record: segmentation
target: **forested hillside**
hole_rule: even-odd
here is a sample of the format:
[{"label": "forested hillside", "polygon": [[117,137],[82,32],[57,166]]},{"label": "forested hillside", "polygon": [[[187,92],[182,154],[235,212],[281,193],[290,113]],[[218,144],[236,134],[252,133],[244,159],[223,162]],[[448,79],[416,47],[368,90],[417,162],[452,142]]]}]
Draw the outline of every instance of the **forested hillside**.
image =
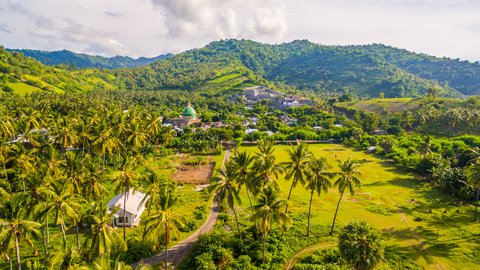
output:
[{"label": "forested hillside", "polygon": [[44,64],[56,66],[57,65],[72,65],[79,68],[103,68],[112,69],[126,67],[136,67],[152,63],[152,62],[170,57],[173,54],[163,54],[152,58],[142,57],[136,59],[126,56],[102,57],[103,56],[93,55],[81,54],[66,50],[48,52],[47,51],[20,49],[7,49],[10,51],[19,52],[28,57],[31,57]]},{"label": "forested hillside", "polygon": [[[416,61],[421,62],[423,55],[418,55],[404,51],[404,55],[397,56],[398,62],[392,61],[392,55],[385,52],[385,46],[380,45],[358,46],[322,46],[304,40],[276,45],[268,45],[246,40],[227,40],[211,43],[203,48],[188,51],[149,65],[133,69],[124,69],[116,71],[122,82],[122,86],[129,89],[144,88],[152,89],[173,88],[193,89],[214,78],[225,70],[246,68],[256,75],[273,82],[286,84],[302,89],[320,92],[343,92],[348,91],[357,95],[374,97],[383,92],[386,97],[417,97],[425,95],[428,89],[436,86],[442,96],[456,97],[480,93],[480,79],[473,76],[471,80],[465,82],[457,89],[458,74],[468,68],[473,75],[480,71],[480,66],[475,63],[463,62],[461,70],[456,64],[458,60],[443,59],[427,57],[440,62],[444,67],[442,75],[431,76],[427,74],[436,74],[436,69],[419,66],[411,70],[405,68],[400,59],[417,56]],[[395,49],[399,53],[403,51]]]},{"label": "forested hillside", "polygon": [[[480,94],[480,64],[444,58],[438,58],[377,44],[360,46],[322,46],[303,40],[275,45],[263,44],[247,40],[225,40],[211,43],[202,48],[188,51],[142,66],[116,69],[112,71],[93,69],[82,70],[65,65],[56,68],[46,67],[17,53],[1,52],[11,60],[2,62],[2,71],[9,80],[3,79],[3,84],[15,89],[14,83],[21,83],[40,88],[60,91],[88,90],[96,88],[114,88],[132,90],[162,90],[166,89],[208,91],[238,90],[253,84],[304,91],[348,93],[362,97],[423,97],[433,88],[436,94],[447,97],[459,97]],[[153,59],[139,59],[135,60],[119,57],[108,59],[82,55],[74,57],[85,57],[77,61],[80,67],[83,60],[89,65],[130,65],[132,61],[149,61]],[[68,59],[68,52],[59,52],[58,61]],[[55,60],[55,53],[47,54],[50,60]],[[36,58],[41,58],[43,53],[37,52]],[[41,81],[42,85],[35,85],[34,81]],[[14,70],[23,70],[24,76]]]},{"label": "forested hillside", "polygon": [[113,75],[109,73],[95,69],[69,70],[59,67],[54,67],[46,66],[17,52],[8,52],[0,46],[0,88],[5,92],[14,92],[20,94],[31,93],[35,91],[42,91],[62,93],[67,92],[81,92],[99,89],[113,89],[116,87],[111,84],[115,79]]}]

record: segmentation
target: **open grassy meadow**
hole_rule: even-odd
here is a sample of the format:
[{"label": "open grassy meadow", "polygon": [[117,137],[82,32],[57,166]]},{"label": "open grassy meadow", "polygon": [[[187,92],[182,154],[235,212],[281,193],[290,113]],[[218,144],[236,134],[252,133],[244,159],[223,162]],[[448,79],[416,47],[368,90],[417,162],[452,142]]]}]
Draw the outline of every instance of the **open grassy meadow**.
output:
[{"label": "open grassy meadow", "polygon": [[[448,195],[432,189],[411,174],[396,168],[387,162],[372,155],[350,149],[340,145],[328,144],[309,145],[309,149],[316,155],[326,157],[336,171],[337,160],[344,160],[350,158],[360,161],[362,165],[359,169],[363,174],[362,187],[357,190],[357,195],[353,197],[346,195],[341,204],[336,224],[337,232],[347,222],[353,219],[362,219],[366,220],[379,230],[383,238],[386,249],[407,256],[426,269],[478,269],[480,241],[477,237],[480,233],[480,224],[472,222],[473,218],[473,207],[461,201],[457,201]],[[313,232],[313,237],[327,241],[336,240],[325,235],[332,221],[339,194],[337,190],[331,189],[327,194],[323,194],[319,197],[315,195],[312,207],[312,219],[313,229],[323,228],[321,232]],[[309,196],[309,192],[299,185],[293,191],[289,209],[290,214],[293,220],[292,228],[306,229]],[[292,146],[278,145],[275,149],[275,154],[278,162],[288,161],[287,150]],[[290,186],[290,181],[286,181],[281,177],[277,180],[281,188],[281,197],[286,200]],[[248,206],[248,200],[243,189],[241,210],[245,211]],[[239,149],[255,153],[256,147],[250,146]]]}]

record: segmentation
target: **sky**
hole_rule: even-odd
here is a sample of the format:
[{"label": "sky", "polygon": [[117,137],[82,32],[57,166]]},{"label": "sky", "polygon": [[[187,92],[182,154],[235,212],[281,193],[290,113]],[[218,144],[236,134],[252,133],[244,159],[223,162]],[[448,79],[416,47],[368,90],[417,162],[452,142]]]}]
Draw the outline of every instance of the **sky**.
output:
[{"label": "sky", "polygon": [[307,39],[313,42],[326,45],[351,45],[380,43],[434,56],[456,58],[472,61],[480,61],[480,0],[81,0],[0,0],[0,45],[9,48],[22,48],[52,51],[65,49],[77,52],[107,56],[122,55],[150,57],[166,53],[177,53],[190,49],[202,47],[213,41],[232,38],[253,40],[265,43],[276,44],[299,39]]}]

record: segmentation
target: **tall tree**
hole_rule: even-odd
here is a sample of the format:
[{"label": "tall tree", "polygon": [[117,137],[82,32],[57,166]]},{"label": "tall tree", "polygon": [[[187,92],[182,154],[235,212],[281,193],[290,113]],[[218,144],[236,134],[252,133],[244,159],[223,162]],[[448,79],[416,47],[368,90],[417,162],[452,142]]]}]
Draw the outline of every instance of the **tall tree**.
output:
[{"label": "tall tree", "polygon": [[108,211],[106,205],[100,204],[96,214],[87,216],[86,218],[90,223],[91,228],[84,243],[84,248],[82,248],[89,261],[99,257],[109,259],[111,253],[119,247],[126,252],[127,245],[111,225],[113,216],[117,211]]},{"label": "tall tree", "polygon": [[315,155],[309,163],[309,168],[306,173],[306,178],[307,184],[306,188],[310,191],[310,195],[308,216],[307,231],[307,236],[310,236],[310,226],[311,210],[313,198],[314,193],[317,192],[318,196],[320,196],[321,192],[327,193],[329,188],[331,188],[332,184],[330,180],[334,173],[329,171],[332,167],[328,164],[326,159],[323,157],[315,157]]},{"label": "tall tree", "polygon": [[0,202],[0,242],[2,249],[8,248],[14,242],[16,252],[17,266],[19,270],[21,270],[20,243],[23,240],[33,248],[33,243],[31,239],[32,237],[36,238],[40,238],[40,230],[41,224],[33,221],[30,221],[27,216],[26,201],[22,194],[17,193],[11,196],[4,198]]},{"label": "tall tree", "polygon": [[[130,190],[136,186],[136,182],[141,176],[135,171],[137,164],[138,160],[136,157],[132,157],[126,156],[124,162],[121,168],[112,174],[113,182],[116,186],[115,190],[118,194],[118,192],[122,191],[124,195],[123,210],[123,219],[125,223],[126,220],[126,208],[128,197]],[[123,240],[126,241],[126,226],[124,223],[123,229]]]},{"label": "tall tree", "polygon": [[339,164],[340,170],[338,179],[335,181],[334,186],[338,187],[338,190],[340,194],[331,228],[330,235],[334,234],[333,233],[336,219],[340,204],[344,194],[345,190],[347,189],[353,197],[354,193],[355,195],[356,187],[361,185],[361,179],[358,177],[362,175],[362,173],[356,169],[361,165],[357,162],[351,160],[351,156],[347,161],[340,161]]},{"label": "tall tree", "polygon": [[260,140],[258,146],[258,151],[256,154],[256,160],[254,164],[255,169],[254,172],[255,176],[253,180],[252,190],[255,194],[259,192],[262,188],[269,186],[276,190],[280,190],[276,180],[279,174],[284,172],[284,167],[276,163],[276,159],[273,154],[274,152],[273,143],[268,140]]},{"label": "tall tree", "polygon": [[238,184],[236,180],[238,176],[235,166],[231,160],[225,164],[225,168],[223,168],[218,170],[218,176],[212,178],[210,188],[215,191],[214,200],[219,203],[226,201],[229,208],[233,211],[239,236],[242,241],[243,241],[239,225],[238,218],[235,208],[235,200],[241,205],[241,200],[239,194],[239,189]]},{"label": "tall tree", "polygon": [[[80,202],[80,197],[74,193],[72,189],[66,184],[62,182],[55,182],[47,187],[40,187],[39,190],[45,199],[46,199],[44,203],[40,203],[39,206],[43,210],[39,210],[46,215],[52,212],[55,214],[55,223],[60,225],[62,233],[64,245],[65,250],[67,250],[66,227],[66,219],[70,218],[75,221],[76,226],[79,219],[78,214],[81,208]],[[78,234],[77,237],[77,247],[80,249],[78,239]]]},{"label": "tall tree", "polygon": [[145,226],[146,228],[143,235],[143,239],[149,241],[154,249],[158,248],[159,245],[164,239],[165,269],[168,269],[168,248],[172,234],[178,235],[178,229],[184,226],[181,220],[181,217],[173,211],[173,207],[177,204],[178,198],[174,191],[175,190],[173,185],[164,185],[161,191],[160,202],[160,207],[155,213],[148,216],[144,221]]},{"label": "tall tree", "polygon": [[285,204],[287,203],[286,200],[279,200],[277,192],[270,187],[266,187],[260,192],[258,196],[258,200],[257,204],[253,206],[254,213],[252,219],[256,220],[260,220],[260,231],[262,235],[262,261],[265,262],[265,243],[267,235],[271,228],[272,223],[278,223],[280,229],[282,229],[282,225],[289,223],[290,219],[282,210]]},{"label": "tall tree", "polygon": [[290,159],[290,161],[282,163],[286,170],[286,175],[285,180],[292,180],[291,186],[288,194],[286,207],[285,208],[285,214],[288,214],[288,205],[292,192],[293,188],[299,183],[305,186],[305,173],[308,167],[308,162],[312,155],[308,148],[307,144],[299,144],[293,148],[288,150],[288,154]]}]

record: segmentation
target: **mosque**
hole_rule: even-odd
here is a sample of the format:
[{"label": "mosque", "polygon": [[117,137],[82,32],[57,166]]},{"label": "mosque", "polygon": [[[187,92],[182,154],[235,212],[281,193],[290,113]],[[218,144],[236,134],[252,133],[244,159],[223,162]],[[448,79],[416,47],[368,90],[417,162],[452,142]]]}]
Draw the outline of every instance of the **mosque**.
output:
[{"label": "mosque", "polygon": [[191,105],[189,101],[184,109],[181,117],[177,118],[170,118],[166,120],[166,123],[170,124],[175,127],[182,128],[189,125],[201,122],[201,118],[197,118],[197,114],[195,110]]}]

